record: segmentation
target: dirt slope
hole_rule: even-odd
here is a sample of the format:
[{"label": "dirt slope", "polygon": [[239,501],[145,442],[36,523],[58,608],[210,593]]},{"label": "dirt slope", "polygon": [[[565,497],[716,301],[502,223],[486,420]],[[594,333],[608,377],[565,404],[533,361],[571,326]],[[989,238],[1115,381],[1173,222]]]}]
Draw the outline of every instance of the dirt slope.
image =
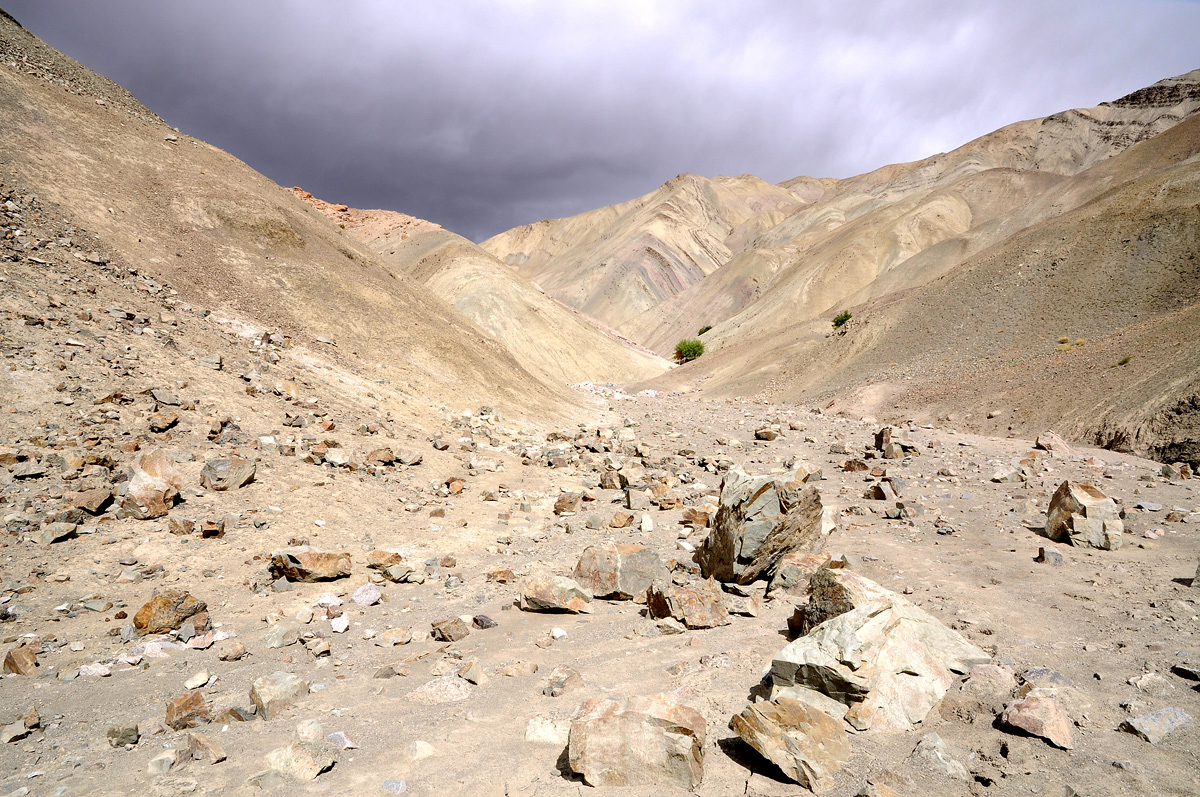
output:
[{"label": "dirt slope", "polygon": [[[1027,419],[1006,421],[1033,435],[1038,424],[1054,423],[1089,440],[1130,447],[1144,454],[1190,449],[1192,388],[1182,377],[1147,381],[1137,400],[1100,379],[1094,395],[1058,389],[1053,358],[1034,357],[1063,335],[1096,343],[1128,326],[1158,374],[1189,373],[1175,346],[1156,344],[1157,327],[1196,303],[1188,266],[1194,250],[1193,205],[1197,196],[1187,174],[1196,111],[1200,108],[1200,69],[1098,106],[1012,124],[944,154],[842,180],[797,179],[783,183],[793,201],[754,205],[758,212],[729,228],[720,244],[703,248],[713,259],[674,290],[632,295],[605,281],[621,267],[600,255],[596,244],[653,234],[656,241],[683,240],[692,229],[721,237],[711,223],[721,202],[736,204],[728,191],[709,204],[675,201],[670,212],[642,218],[648,199],[508,232],[486,243],[494,252],[563,286],[568,274],[572,292],[562,298],[581,307],[598,307],[622,296],[621,332],[664,355],[703,326],[714,326],[703,338],[710,352],[701,360],[646,384],[659,388],[697,387],[726,396],[758,394],[814,401],[841,397],[860,412],[880,413],[894,405],[925,408],[937,397],[944,413],[981,418],[978,401],[1028,406]],[[842,309],[876,323],[936,293],[936,297],[868,334],[852,323],[845,341],[826,342],[830,319]],[[1024,370],[1011,397],[985,377],[976,385],[968,379],[979,363],[1020,362]],[[1109,240],[1116,229],[1131,240],[1153,239],[1158,250],[1150,263]],[[650,197],[699,196],[700,178],[679,178]],[[979,262],[1021,265],[1024,281],[1002,280],[1003,271],[983,277]],[[1171,286],[1184,287],[1185,306],[1167,308],[1157,297]],[[1048,242],[1034,254],[1016,241],[1036,229]],[[1183,169],[1152,190],[1140,181],[1175,167]],[[659,254],[662,262],[676,262],[695,247]],[[1111,193],[1104,214],[1081,211]],[[936,323],[966,317],[952,336]],[[1063,272],[1045,280],[1031,261]],[[1053,259],[1059,243],[1072,247],[1070,259]],[[1183,323],[1184,351],[1197,336]],[[1111,307],[1132,308],[1139,316],[1113,314]]]},{"label": "dirt slope", "polygon": [[517,228],[483,242],[482,247],[521,272],[553,296],[620,331],[632,329],[641,314],[713,273],[732,256],[727,240],[752,235],[757,226],[776,222],[776,213],[786,213],[802,204],[793,193],[751,176],[709,179],[685,173],[637,200],[564,219],[549,220]]},{"label": "dirt slope", "polygon": [[542,292],[518,272],[502,264],[479,246],[432,223],[390,211],[364,211],[326,203],[298,189],[293,189],[371,250],[390,269],[421,282],[513,353],[523,366],[553,385],[585,382],[624,384],[648,379],[667,370],[669,362],[620,337]]},{"label": "dirt slope", "polygon": [[434,404],[452,399],[465,404],[484,395],[515,409],[547,408],[569,399],[530,374],[504,348],[416,282],[386,266],[324,216],[229,155],[167,127],[112,84],[96,76],[83,78],[80,66],[47,48],[8,19],[0,19],[0,167],[99,237],[113,256],[151,276],[171,282],[185,300],[250,325],[284,330],[296,341],[360,369],[365,375],[398,384],[415,400]]},{"label": "dirt slope", "polygon": [[749,310],[713,332],[706,369],[688,367],[670,375],[679,388],[687,370],[720,393],[743,394],[761,391],[776,397],[817,402],[860,414],[951,418],[993,432],[1028,430],[1052,425],[1077,438],[1169,459],[1197,459],[1197,391],[1200,387],[1198,296],[1200,292],[1200,221],[1194,212],[1200,191],[1200,118],[1194,118],[1059,185],[1037,203],[1079,204],[1075,210],[1026,226],[1027,219],[1045,214],[1037,208],[1022,208],[996,223],[996,242],[927,284],[894,292],[852,307],[853,317],[842,334],[833,334],[826,320],[767,326]]}]

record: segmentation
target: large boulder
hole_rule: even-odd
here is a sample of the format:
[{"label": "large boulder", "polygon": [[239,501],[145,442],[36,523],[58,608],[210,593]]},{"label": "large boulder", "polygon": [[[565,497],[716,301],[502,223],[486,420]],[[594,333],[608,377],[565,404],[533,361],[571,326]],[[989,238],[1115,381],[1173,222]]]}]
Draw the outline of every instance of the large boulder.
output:
[{"label": "large boulder", "polygon": [[174,504],[182,486],[182,477],[172,464],[164,450],[156,449],[136,457],[131,466],[132,475],[121,501],[121,509],[126,516],[138,519],[150,519],[165,516]]},{"label": "large boulder", "polygon": [[1058,434],[1051,430],[1047,430],[1038,436],[1035,443],[1037,449],[1048,451],[1060,456],[1067,457],[1071,456],[1073,452],[1071,446]]},{"label": "large boulder", "polygon": [[783,557],[777,567],[769,588],[770,594],[784,593],[789,595],[798,596],[806,594],[812,576],[831,561],[828,553],[812,553],[792,552]]},{"label": "large boulder", "polygon": [[169,632],[180,627],[184,621],[206,611],[206,604],[185,591],[169,589],[155,595],[137,611],[133,620],[134,626],[140,634],[160,634]]},{"label": "large boulder", "polygon": [[688,790],[695,789],[702,781],[706,723],[701,713],[666,695],[631,696],[622,700],[594,699],[582,704],[572,723],[568,737],[568,759],[571,770],[582,775],[587,784],[593,786],[671,786]]},{"label": "large boulder", "polygon": [[34,675],[38,666],[37,655],[37,649],[31,645],[19,645],[7,651],[3,663],[3,674]]},{"label": "large boulder", "polygon": [[165,715],[165,724],[173,730],[181,730],[209,723],[212,718],[211,706],[200,691],[191,691],[178,698],[167,705]]},{"label": "large boulder", "polygon": [[730,624],[729,615],[719,588],[711,581],[701,585],[678,585],[671,583],[656,583],[647,590],[647,607],[649,615],[652,619],[672,618],[681,622],[689,629],[710,628]]},{"label": "large boulder", "polygon": [[816,690],[849,706],[845,719],[858,729],[906,730],[922,720],[960,677],[976,665],[990,662],[989,655],[905,599],[847,570],[827,570],[828,578],[840,582],[839,603],[831,602],[825,613],[833,615],[779,651],[771,663],[772,684],[782,687],[801,686]]},{"label": "large boulder", "polygon": [[224,491],[241,487],[252,481],[255,475],[256,467],[254,461],[236,458],[221,458],[210,460],[203,466],[200,476],[202,486],[215,491]]},{"label": "large boulder", "polygon": [[826,536],[823,530],[821,498],[815,486],[803,482],[812,475],[806,468],[781,476],[749,476],[737,467],[727,472],[722,481],[720,500],[712,530],[694,556],[703,575],[722,581],[746,584],[760,578],[769,579],[782,558],[792,552],[819,552],[825,546]]},{"label": "large boulder", "polygon": [[827,791],[832,785],[832,773],[840,769],[850,757],[850,743],[844,724],[810,706],[789,697],[752,704],[731,719],[730,728],[752,747],[782,770],[785,775],[818,794]]},{"label": "large boulder", "polygon": [[1007,706],[1001,715],[1000,722],[1002,726],[1019,730],[1044,739],[1053,745],[1062,749],[1070,749],[1074,746],[1073,741],[1072,723],[1066,711],[1058,701],[1050,697],[1030,695],[1014,702]]},{"label": "large boulder", "polygon": [[1046,534],[1052,540],[1107,550],[1115,550],[1120,547],[1124,529],[1116,503],[1092,484],[1064,481],[1052,496],[1047,513]]},{"label": "large boulder", "polygon": [[310,682],[289,672],[277,671],[269,675],[258,678],[251,684],[250,697],[263,720],[275,719],[286,708],[310,692]]},{"label": "large boulder", "polygon": [[573,573],[574,579],[593,593],[594,597],[645,602],[647,589],[657,581],[666,581],[669,573],[657,554],[642,545],[618,544],[611,542],[587,547],[582,553]]},{"label": "large boulder", "polygon": [[351,559],[348,551],[322,551],[306,545],[290,548],[277,550],[272,553],[269,568],[273,576],[277,578],[285,577],[292,581],[307,582],[326,581],[351,576]]},{"label": "large boulder", "polygon": [[592,593],[571,579],[539,570],[531,573],[518,582],[519,608],[526,611],[552,611],[578,613],[591,613]]},{"label": "large boulder", "polygon": [[792,632],[801,637],[826,621],[873,601],[885,601],[891,593],[876,583],[850,570],[842,568],[821,567],[810,576],[807,590],[808,602],[796,609],[796,616],[789,622]]}]

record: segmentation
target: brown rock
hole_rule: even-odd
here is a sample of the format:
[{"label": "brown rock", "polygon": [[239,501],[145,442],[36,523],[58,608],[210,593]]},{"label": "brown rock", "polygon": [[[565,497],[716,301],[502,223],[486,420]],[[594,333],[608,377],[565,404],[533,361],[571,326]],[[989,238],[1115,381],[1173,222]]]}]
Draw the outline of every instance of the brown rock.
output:
[{"label": "brown rock", "polygon": [[182,486],[182,477],[173,466],[164,450],[156,449],[136,457],[131,465],[132,475],[121,502],[121,509],[127,516],[138,519],[150,519],[166,515],[175,501]]},{"label": "brown rock", "polygon": [[206,702],[202,693],[197,690],[186,694],[167,705],[165,721],[166,725],[174,730],[182,730],[211,722],[211,706]]},{"label": "brown rock", "polygon": [[849,571],[826,569],[814,576],[814,583],[821,576],[840,578],[826,599],[813,598],[809,606],[825,604],[822,612],[831,616],[783,648],[773,658],[771,666],[772,687],[800,686],[815,690],[848,706],[845,719],[857,729],[908,730],[923,720],[957,681],[956,674],[966,674],[976,665],[990,662],[989,655],[912,603]]},{"label": "brown rock", "polygon": [[400,582],[413,572],[413,567],[406,563],[402,555],[391,551],[377,549],[370,552],[367,559],[367,567],[380,573],[391,582]]},{"label": "brown rock", "polygon": [[[421,464],[423,460],[423,455],[419,452],[413,449],[400,449],[396,455],[396,461],[400,464],[410,467]],[[461,492],[461,483],[459,486],[459,492]]]},{"label": "brown rock", "polygon": [[592,594],[571,579],[541,571],[536,571],[518,581],[519,601],[519,608],[526,611],[562,611],[576,613],[591,613]]},{"label": "brown rock", "polygon": [[558,666],[551,673],[547,682],[542,691],[543,695],[551,697],[558,697],[579,688],[583,683],[582,676],[574,669],[564,666]]},{"label": "brown rock", "polygon": [[434,678],[406,695],[409,700],[426,705],[437,705],[465,700],[471,697],[474,691],[472,685],[467,681],[453,674]]},{"label": "brown rock", "polygon": [[326,581],[351,576],[351,561],[349,551],[322,551],[306,545],[292,548],[277,550],[271,554],[270,571],[275,578],[285,577],[292,581],[309,582]]},{"label": "brown rock", "polygon": [[167,590],[153,596],[150,601],[143,605],[134,616],[134,625],[140,634],[161,634],[179,628],[184,621],[206,610],[206,604],[185,591],[177,590]]},{"label": "brown rock", "polygon": [[1040,697],[1031,695],[1009,705],[1000,716],[1002,724],[1041,738],[1062,749],[1071,749],[1073,745],[1072,722],[1059,702],[1050,697]]},{"label": "brown rock", "polygon": [[667,581],[668,572],[656,553],[640,545],[625,545],[608,542],[585,548],[573,572],[574,579],[589,590],[595,597],[645,602],[647,589],[657,581]]},{"label": "brown rock", "polygon": [[375,638],[375,644],[382,647],[388,647],[409,644],[412,640],[412,633],[410,629],[406,627],[388,628]]},{"label": "brown rock", "polygon": [[296,700],[308,694],[310,686],[309,682],[291,673],[279,671],[257,679],[252,684],[249,697],[264,720],[275,719],[282,710],[294,704]]},{"label": "brown rock", "polygon": [[337,760],[333,753],[311,742],[299,741],[271,751],[265,756],[265,760],[270,769],[278,772],[288,779],[303,781],[311,781],[334,766]]},{"label": "brown rock", "polygon": [[188,752],[192,759],[213,764],[226,760],[227,756],[222,746],[211,737],[205,734],[188,732],[187,736],[188,744]]},{"label": "brown rock", "polygon": [[32,646],[20,645],[9,650],[5,656],[3,664],[3,672],[27,676],[33,675],[38,664],[36,655],[36,651]]},{"label": "brown rock", "polygon": [[844,725],[813,707],[789,698],[754,703],[731,719],[730,728],[752,747],[777,766],[788,777],[818,794],[828,791],[833,786],[832,773],[840,770],[850,757],[850,742]]},{"label": "brown rock", "polygon": [[564,493],[557,498],[554,504],[553,510],[555,515],[561,515],[578,511],[581,495],[577,493]]},{"label": "brown rock", "polygon": [[1054,432],[1049,430],[1039,435],[1036,440],[1035,445],[1038,449],[1046,450],[1061,456],[1067,457],[1071,456],[1073,452],[1071,447],[1061,436]]},{"label": "brown rock", "polygon": [[615,529],[627,528],[631,526],[634,520],[634,515],[627,512],[615,512],[609,521],[608,526]]},{"label": "brown rock", "polygon": [[757,617],[761,610],[761,600],[758,594],[745,595],[725,593],[722,597],[724,606],[730,614]]},{"label": "brown rock", "polygon": [[995,665],[983,664],[972,668],[968,678],[947,694],[939,707],[940,714],[947,719],[956,717],[968,722],[985,722],[990,724],[1012,698],[1016,685],[1016,679],[1009,671]]},{"label": "brown rock", "polygon": [[112,494],[110,489],[102,487],[81,491],[73,498],[72,505],[80,508],[93,515],[99,515],[110,502]]},{"label": "brown rock", "polygon": [[782,557],[791,552],[820,552],[827,538],[822,529],[822,503],[816,488],[802,483],[799,471],[780,477],[768,476],[750,477],[736,467],[727,472],[722,482],[720,503],[711,532],[697,551],[695,558],[704,576],[746,584],[760,578],[771,578]]},{"label": "brown rock", "polygon": [[647,605],[650,617],[655,620],[670,617],[680,621],[689,629],[701,629],[730,624],[728,612],[724,605],[721,594],[712,581],[702,586],[683,586],[667,583],[659,583],[650,587],[647,592]]},{"label": "brown rock", "polygon": [[165,432],[175,426],[179,420],[178,414],[174,412],[159,412],[151,415],[148,420],[148,424],[150,431],[157,433]]},{"label": "brown rock", "polygon": [[470,634],[470,628],[459,616],[433,623],[430,635],[435,640],[440,641],[453,642],[461,640]]},{"label": "brown rock", "polygon": [[1124,528],[1115,502],[1092,484],[1064,481],[1052,496],[1047,512],[1046,533],[1050,539],[1107,550],[1115,550],[1121,546]]},{"label": "brown rock", "polygon": [[568,761],[572,771],[581,774],[589,786],[671,786],[688,790],[694,790],[702,781],[706,724],[700,713],[667,695],[631,696],[623,700],[601,699],[591,700],[581,706],[571,726],[568,738]]},{"label": "brown rock", "polygon": [[516,581],[515,573],[510,568],[495,567],[491,567],[486,575],[487,582],[494,582],[504,584]]}]

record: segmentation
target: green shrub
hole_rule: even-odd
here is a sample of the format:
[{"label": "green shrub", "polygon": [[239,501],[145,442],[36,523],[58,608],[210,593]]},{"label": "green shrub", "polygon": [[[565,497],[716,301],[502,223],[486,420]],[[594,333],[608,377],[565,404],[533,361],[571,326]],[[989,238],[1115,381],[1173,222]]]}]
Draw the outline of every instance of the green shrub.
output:
[{"label": "green shrub", "polygon": [[1130,356],[1125,356],[1120,359],[1116,364],[1118,366],[1125,366],[1131,361],[1132,357]]},{"label": "green shrub", "polygon": [[674,350],[675,358],[682,363],[686,363],[699,357],[704,353],[705,348],[703,343],[697,339],[685,339],[678,342]]},{"label": "green shrub", "polygon": [[706,325],[700,328],[697,334],[702,335],[713,328],[711,325]]},{"label": "green shrub", "polygon": [[834,317],[832,321],[832,325],[834,329],[839,329],[852,318],[852,314],[848,311],[843,311],[843,312]]}]

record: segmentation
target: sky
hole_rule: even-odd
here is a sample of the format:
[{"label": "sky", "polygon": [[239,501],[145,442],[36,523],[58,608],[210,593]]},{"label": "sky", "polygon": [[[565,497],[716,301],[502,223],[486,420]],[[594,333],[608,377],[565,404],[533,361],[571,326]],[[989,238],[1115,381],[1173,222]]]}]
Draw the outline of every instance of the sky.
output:
[{"label": "sky", "polygon": [[572,214],[646,194],[677,174],[753,174],[775,183],[801,175],[844,177],[945,151],[1011,122],[1114,99],[1156,81],[1200,67],[1200,3],[1193,0],[882,0],[870,3],[851,0],[442,0],[435,2],[368,0],[104,0],[0,0],[0,5],[41,39],[125,87],[167,122],[236,156],[283,186],[300,185],[322,199],[364,208],[386,208],[429,219],[476,241],[517,225]]}]

